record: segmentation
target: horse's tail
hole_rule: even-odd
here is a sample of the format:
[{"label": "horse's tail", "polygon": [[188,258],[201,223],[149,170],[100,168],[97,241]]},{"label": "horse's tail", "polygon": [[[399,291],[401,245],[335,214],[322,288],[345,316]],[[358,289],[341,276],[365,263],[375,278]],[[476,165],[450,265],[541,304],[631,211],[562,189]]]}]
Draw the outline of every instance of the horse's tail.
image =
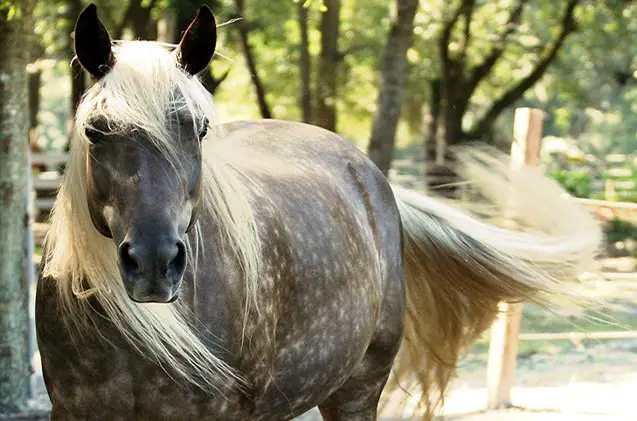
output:
[{"label": "horse's tail", "polygon": [[577,204],[555,183],[544,177],[538,169],[527,168],[512,172],[504,161],[480,150],[470,149],[457,153],[464,175],[484,186],[483,192],[498,205],[500,214],[514,206],[514,218],[521,230],[515,231],[487,224],[441,202],[395,187],[394,191],[403,224],[404,244],[404,265],[407,293],[404,339],[394,369],[401,386],[406,386],[401,379],[410,377],[420,384],[428,420],[442,404],[443,393],[453,373],[462,348],[470,344],[488,328],[497,314],[499,302],[526,300],[543,305],[565,302],[559,298],[572,298],[562,280],[572,280],[592,262],[601,240],[600,230],[591,215]]}]

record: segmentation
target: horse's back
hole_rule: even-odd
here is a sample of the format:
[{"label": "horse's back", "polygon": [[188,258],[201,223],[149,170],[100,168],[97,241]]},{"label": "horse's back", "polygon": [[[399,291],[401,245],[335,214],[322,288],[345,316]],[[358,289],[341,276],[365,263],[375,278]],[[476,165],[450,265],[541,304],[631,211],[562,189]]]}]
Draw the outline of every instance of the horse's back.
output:
[{"label": "horse's back", "polygon": [[335,170],[342,162],[350,162],[365,168],[376,176],[378,180],[386,182],[385,178],[371,161],[360,150],[337,134],[322,128],[304,123],[280,120],[242,120],[216,126],[217,139],[212,147],[223,147],[232,150],[226,159],[246,170],[276,173],[280,175],[285,171],[298,174],[299,170],[305,172],[319,171],[330,167]]},{"label": "horse's back", "polygon": [[[219,137],[216,141],[227,152],[223,158],[244,175],[248,182],[263,190],[274,189],[268,197],[285,199],[292,195],[299,202],[311,207],[310,197],[315,197],[314,205],[326,204],[333,208],[337,205],[334,201],[344,201],[343,206],[352,206],[354,212],[364,210],[366,217],[360,223],[372,229],[376,246],[381,253],[384,243],[393,242],[399,232],[400,219],[392,190],[385,176],[365,154],[350,142],[335,133],[316,126],[297,122],[274,120],[235,121],[218,126]],[[205,153],[215,154],[214,145]]]}]

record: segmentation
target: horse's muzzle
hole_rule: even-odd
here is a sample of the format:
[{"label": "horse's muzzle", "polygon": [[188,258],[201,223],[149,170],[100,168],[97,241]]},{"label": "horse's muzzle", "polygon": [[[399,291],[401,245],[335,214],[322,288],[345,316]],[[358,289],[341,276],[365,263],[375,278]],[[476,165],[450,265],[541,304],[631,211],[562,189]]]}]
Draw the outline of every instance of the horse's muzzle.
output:
[{"label": "horse's muzzle", "polygon": [[168,303],[174,301],[178,296],[179,286],[186,267],[186,251],[183,241],[177,240],[151,241],[144,243],[127,239],[121,243],[118,249],[118,263],[120,271],[127,293],[132,300],[138,302],[151,302]]}]

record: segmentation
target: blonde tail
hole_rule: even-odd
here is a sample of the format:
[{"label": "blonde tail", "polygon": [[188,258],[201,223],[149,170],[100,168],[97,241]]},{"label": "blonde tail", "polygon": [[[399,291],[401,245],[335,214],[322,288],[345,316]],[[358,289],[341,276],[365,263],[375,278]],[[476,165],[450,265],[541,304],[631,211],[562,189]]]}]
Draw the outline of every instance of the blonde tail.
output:
[{"label": "blonde tail", "polygon": [[[407,308],[404,339],[394,370],[401,387],[406,385],[403,380],[415,380],[420,386],[428,420],[442,404],[443,394],[454,372],[461,350],[472,343],[492,322],[497,314],[499,302],[526,300],[543,305],[563,302],[562,298],[572,298],[564,281],[572,280],[592,262],[601,240],[601,233],[593,218],[556,184],[544,177],[538,169],[527,168],[512,172],[505,160],[481,149],[465,149],[458,153],[463,175],[483,186],[482,195],[498,205],[490,211],[503,216],[503,208],[514,209],[515,223],[523,232],[495,227],[441,202],[397,187],[393,188],[403,224],[404,242],[404,266],[407,289]],[[483,215],[487,208],[481,207]]]}]

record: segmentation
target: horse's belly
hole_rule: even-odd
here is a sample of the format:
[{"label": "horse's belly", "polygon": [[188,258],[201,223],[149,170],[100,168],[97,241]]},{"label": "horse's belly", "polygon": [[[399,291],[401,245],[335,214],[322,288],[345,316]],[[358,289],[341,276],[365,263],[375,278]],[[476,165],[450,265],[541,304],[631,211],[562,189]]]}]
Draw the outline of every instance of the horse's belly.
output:
[{"label": "horse's belly", "polygon": [[364,297],[351,295],[344,302],[334,301],[338,304],[322,310],[314,310],[315,317],[304,321],[294,320],[283,328],[288,329],[287,341],[277,346],[277,353],[275,373],[263,397],[256,402],[256,419],[272,420],[285,413],[297,415],[321,403],[335,391],[341,387],[360,363],[364,356],[376,329],[376,319],[373,315],[374,307],[370,296]]}]

